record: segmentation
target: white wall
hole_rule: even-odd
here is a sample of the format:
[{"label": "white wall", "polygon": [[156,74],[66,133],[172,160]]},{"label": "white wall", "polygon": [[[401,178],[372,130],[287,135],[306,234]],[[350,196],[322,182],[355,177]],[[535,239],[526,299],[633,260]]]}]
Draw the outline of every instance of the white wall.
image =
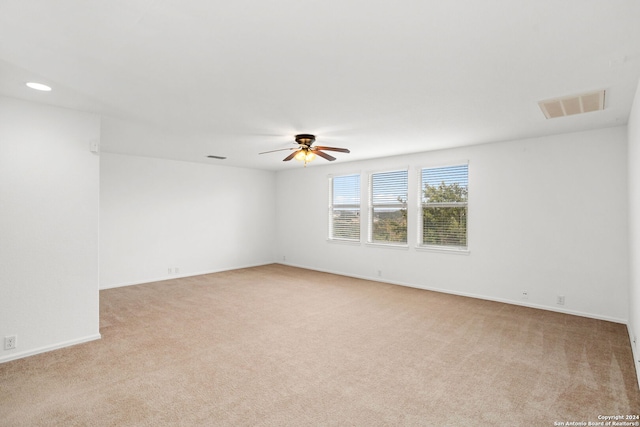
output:
[{"label": "white wall", "polygon": [[[631,332],[640,330],[639,212],[640,208],[640,110],[637,95],[627,135],[623,127],[357,162],[338,162],[321,166],[321,158],[305,169],[297,165],[279,173],[104,153],[99,157],[89,152],[89,142],[101,139],[99,116],[0,97],[0,302],[0,337],[18,335],[18,349],[0,352],[0,362],[98,337],[98,287],[110,287],[279,261],[298,266],[373,279],[381,269],[385,281],[627,322]],[[327,243],[327,174],[377,171],[410,165],[412,190],[417,190],[417,168],[469,160],[470,170],[469,256],[415,250],[415,240],[407,250]],[[631,264],[628,255],[627,224],[631,226]],[[566,306],[555,305],[556,294],[566,295]],[[527,302],[519,297],[524,288],[530,293]],[[415,220],[418,210],[409,210],[410,220]],[[180,268],[169,275],[167,268]],[[629,153],[627,177],[627,140]]]},{"label": "white wall", "polygon": [[101,208],[100,287],[105,288],[271,263],[275,236],[275,173],[264,171],[115,154],[102,153],[100,193]]},{"label": "white wall", "polygon": [[640,385],[640,349],[638,345],[638,334],[640,334],[640,86],[639,84],[636,94],[628,125],[628,155],[629,189],[628,197],[629,201],[629,229],[630,284],[629,311],[630,315],[628,326],[630,334],[638,378]]},{"label": "white wall", "polygon": [[[491,144],[359,162],[338,162],[319,167],[322,158],[306,168],[299,166],[277,174],[278,204],[278,261],[303,267],[453,293],[522,304],[627,323],[628,315],[627,190],[626,127]],[[469,255],[419,251],[415,249],[415,239],[410,239],[410,248],[402,250],[368,245],[350,245],[327,242],[328,174],[364,173],[410,166],[410,192],[417,192],[419,167],[449,164],[469,160]],[[415,222],[418,210],[409,208],[410,236],[416,236]],[[567,298],[564,306],[556,305],[556,297],[559,293]],[[524,289],[530,294],[528,300],[523,300],[521,294]],[[366,208],[361,217],[367,219]]]},{"label": "white wall", "polygon": [[17,335],[17,349],[3,351],[4,345],[0,343],[0,362],[64,346],[99,338],[99,255],[99,181],[99,157],[90,152],[90,141],[100,141],[100,119],[96,115],[0,97],[0,340],[9,335]]}]

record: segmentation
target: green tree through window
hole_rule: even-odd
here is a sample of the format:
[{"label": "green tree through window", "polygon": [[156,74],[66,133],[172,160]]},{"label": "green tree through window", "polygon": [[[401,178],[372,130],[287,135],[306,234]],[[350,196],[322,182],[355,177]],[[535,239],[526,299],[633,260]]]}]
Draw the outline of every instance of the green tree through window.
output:
[{"label": "green tree through window", "polygon": [[370,242],[377,243],[407,244],[407,211],[406,207],[408,192],[408,170],[375,173],[371,174]]},{"label": "green tree through window", "polygon": [[467,222],[468,182],[468,165],[422,169],[422,245],[431,246],[439,246],[467,248]]}]

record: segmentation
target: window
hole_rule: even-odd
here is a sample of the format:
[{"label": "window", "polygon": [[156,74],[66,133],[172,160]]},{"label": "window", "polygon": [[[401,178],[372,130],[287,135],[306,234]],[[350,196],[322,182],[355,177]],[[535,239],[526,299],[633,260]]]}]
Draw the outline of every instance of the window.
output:
[{"label": "window", "polygon": [[360,175],[356,174],[355,175],[337,176],[330,178],[331,192],[329,214],[329,238],[336,240],[360,241]]},{"label": "window", "polygon": [[425,246],[436,246],[457,249],[467,249],[468,179],[468,165],[461,165],[433,168],[424,168],[421,172],[421,182],[422,217],[420,245]]},{"label": "window", "polygon": [[408,184],[408,170],[401,170],[371,174],[370,185],[370,210],[369,241],[373,243],[407,244],[407,206]]}]

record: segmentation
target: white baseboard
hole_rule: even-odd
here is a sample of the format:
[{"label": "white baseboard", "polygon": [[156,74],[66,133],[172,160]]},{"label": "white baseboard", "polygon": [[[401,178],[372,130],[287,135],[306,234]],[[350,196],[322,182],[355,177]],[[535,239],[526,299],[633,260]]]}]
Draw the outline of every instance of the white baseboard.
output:
[{"label": "white baseboard", "polygon": [[102,339],[100,333],[73,340],[63,342],[30,350],[19,352],[14,353],[0,358],[0,363],[3,363],[23,358],[30,356],[55,350],[100,339]]},{"label": "white baseboard", "polygon": [[128,282],[123,282],[115,284],[104,285],[100,285],[100,290],[103,290],[121,287],[143,284],[175,279],[197,276],[222,272],[226,271],[235,270],[273,264],[273,262],[266,262],[264,263],[254,264],[230,267],[191,273],[184,274],[168,275]]},{"label": "white baseboard", "polygon": [[632,352],[633,360],[635,368],[638,384],[640,388],[640,352],[637,347],[638,343],[633,330],[630,324],[627,324],[627,328],[629,336]]},{"label": "white baseboard", "polygon": [[467,297],[516,305],[573,315],[618,323],[627,325],[627,319],[615,318],[596,314],[564,309],[560,309],[554,306],[550,306],[527,303],[521,301],[470,293],[454,291],[446,289],[425,286],[390,280],[383,280],[378,277],[371,276],[365,276],[326,270],[288,263],[280,262],[280,264],[316,271],[378,282],[408,287],[443,293]]}]

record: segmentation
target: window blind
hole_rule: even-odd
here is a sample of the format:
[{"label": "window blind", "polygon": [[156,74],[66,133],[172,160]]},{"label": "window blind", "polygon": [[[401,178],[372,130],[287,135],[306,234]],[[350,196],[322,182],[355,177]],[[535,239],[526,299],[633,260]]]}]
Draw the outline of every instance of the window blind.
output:
[{"label": "window blind", "polygon": [[370,211],[369,242],[375,243],[407,244],[407,211],[406,207],[408,192],[408,170],[372,173],[370,179]]},{"label": "window blind", "polygon": [[356,174],[355,175],[337,176],[330,178],[331,182],[331,195],[329,213],[329,239],[360,241],[360,175]]},{"label": "window blind", "polygon": [[422,168],[421,174],[422,225],[421,246],[439,246],[462,249],[467,249],[468,182],[468,164],[433,168]]}]

